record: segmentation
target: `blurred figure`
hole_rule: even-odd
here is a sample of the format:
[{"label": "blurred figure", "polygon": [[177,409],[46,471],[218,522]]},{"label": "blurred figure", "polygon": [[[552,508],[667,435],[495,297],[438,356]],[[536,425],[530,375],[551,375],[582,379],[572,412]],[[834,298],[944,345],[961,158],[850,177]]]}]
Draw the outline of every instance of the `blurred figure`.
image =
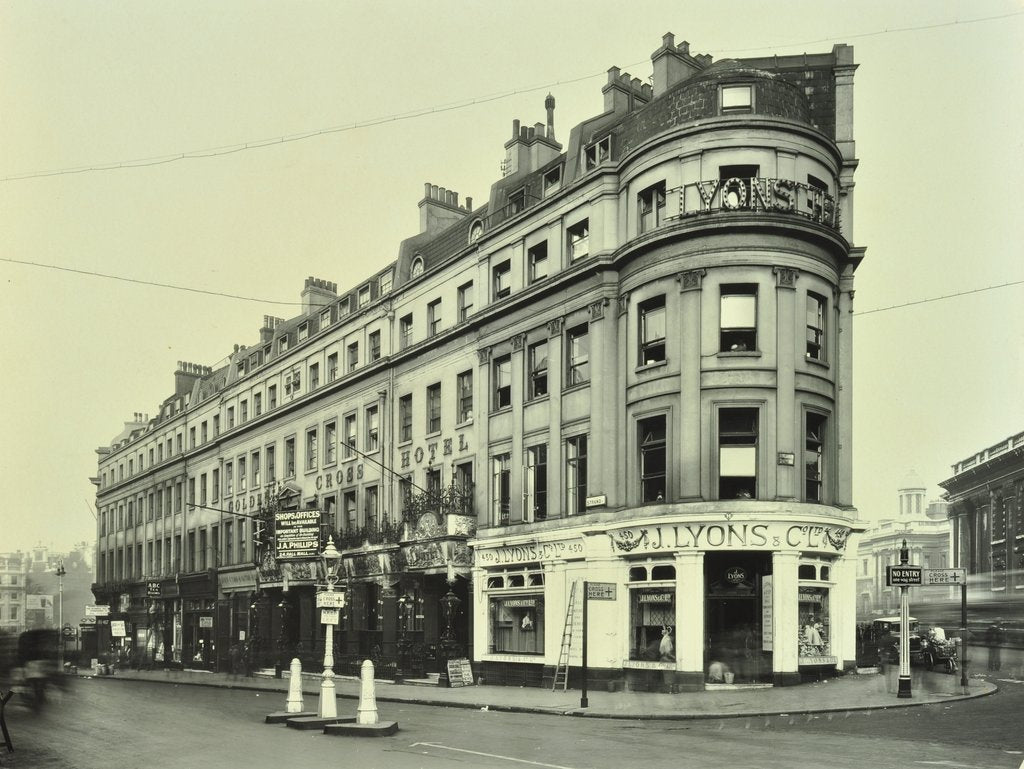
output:
[{"label": "blurred figure", "polygon": [[47,689],[50,685],[57,684],[63,686],[62,674],[58,667],[59,631],[51,629],[36,629],[23,632],[18,638],[17,659],[19,667],[22,695],[34,710],[39,710],[45,705]]},{"label": "blurred figure", "polygon": [[985,642],[988,647],[988,670],[993,671],[999,671],[1001,667],[1001,647],[1004,637],[1002,618],[997,618],[993,624],[987,628],[985,636]]}]

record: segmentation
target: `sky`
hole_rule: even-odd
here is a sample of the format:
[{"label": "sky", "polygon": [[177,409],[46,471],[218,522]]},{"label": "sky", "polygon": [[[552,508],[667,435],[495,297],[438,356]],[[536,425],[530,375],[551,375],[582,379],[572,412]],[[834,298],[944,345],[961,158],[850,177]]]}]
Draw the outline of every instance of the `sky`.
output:
[{"label": "sky", "polygon": [[418,232],[418,204],[426,181],[484,201],[499,171],[512,120],[544,122],[544,95],[556,96],[556,136],[602,110],[601,88],[613,64],[645,81],[651,74],[650,55],[669,31],[697,52],[720,58],[826,52],[836,43],[852,44],[859,67],[855,79],[856,184],[852,243],[868,249],[855,281],[854,502],[867,521],[894,514],[897,489],[913,471],[937,498],[953,464],[1024,429],[1024,275],[1019,180],[1024,177],[1024,3],[1005,0],[870,2],[604,2],[340,2],[334,0],[90,3],[51,1],[0,4],[0,321],[7,330],[1,342],[0,553],[42,544],[61,550],[94,537],[96,448],[109,443],[135,411],[152,414],[171,391],[178,360],[216,366],[237,344],[254,344],[264,315],[295,316],[304,279],[312,275],[350,287],[396,258],[400,241]]}]

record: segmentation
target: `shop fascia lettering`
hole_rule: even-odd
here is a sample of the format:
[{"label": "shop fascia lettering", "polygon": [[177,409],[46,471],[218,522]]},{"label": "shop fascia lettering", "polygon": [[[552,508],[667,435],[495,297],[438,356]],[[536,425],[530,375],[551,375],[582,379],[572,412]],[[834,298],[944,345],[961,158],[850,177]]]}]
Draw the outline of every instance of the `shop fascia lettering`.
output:
[{"label": "shop fascia lettering", "polygon": [[566,558],[582,558],[584,553],[584,546],[581,539],[547,542],[533,542],[516,545],[508,545],[495,548],[489,548],[477,550],[476,557],[478,564],[489,566],[520,563],[534,561],[545,561]]},{"label": "shop fascia lettering", "polygon": [[686,189],[695,188],[699,194],[702,206],[698,209],[684,210],[683,216],[722,210],[742,210],[799,214],[832,227],[838,227],[838,208],[833,197],[820,188],[788,179],[751,177],[747,178],[733,177],[728,179],[701,181],[686,185]]},{"label": "shop fascia lettering", "polygon": [[833,552],[843,552],[851,529],[844,527],[832,527],[820,525],[774,523],[699,523],[635,527],[608,532],[613,554],[691,549],[709,550],[722,549],[790,549],[795,548]]}]

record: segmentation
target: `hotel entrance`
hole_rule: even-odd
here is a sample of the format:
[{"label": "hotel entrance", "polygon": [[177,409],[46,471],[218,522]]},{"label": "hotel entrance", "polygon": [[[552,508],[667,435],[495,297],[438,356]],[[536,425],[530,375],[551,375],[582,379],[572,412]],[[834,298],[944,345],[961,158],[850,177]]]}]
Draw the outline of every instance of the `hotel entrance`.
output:
[{"label": "hotel entrance", "polygon": [[772,652],[763,648],[761,620],[762,616],[762,577],[771,574],[771,553],[744,551],[706,552],[704,566],[705,590],[705,682],[711,684],[739,684],[772,683]]}]

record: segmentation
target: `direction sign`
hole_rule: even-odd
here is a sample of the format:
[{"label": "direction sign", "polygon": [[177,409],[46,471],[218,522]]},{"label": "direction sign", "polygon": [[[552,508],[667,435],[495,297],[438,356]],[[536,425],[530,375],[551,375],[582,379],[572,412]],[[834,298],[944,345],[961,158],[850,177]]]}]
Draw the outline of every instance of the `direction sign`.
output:
[{"label": "direction sign", "polygon": [[321,610],[321,624],[334,625],[339,624],[340,618],[340,610],[338,609],[325,608]]},{"label": "direction sign", "polygon": [[103,616],[109,616],[110,612],[110,605],[85,605],[86,616],[96,617]]},{"label": "direction sign", "polygon": [[616,600],[616,583],[606,582],[593,582],[587,581],[587,589],[586,598],[589,600]]},{"label": "direction sign", "polygon": [[918,566],[910,566],[903,565],[899,566],[888,566],[886,574],[886,586],[918,586],[922,584],[922,568]]},{"label": "direction sign", "polygon": [[966,570],[963,568],[948,568],[944,569],[924,569],[923,574],[924,579],[923,584],[928,585],[963,585],[966,581]]},{"label": "direction sign", "polygon": [[345,595],[343,592],[323,591],[316,594],[316,608],[328,608],[339,609],[345,607]]}]

